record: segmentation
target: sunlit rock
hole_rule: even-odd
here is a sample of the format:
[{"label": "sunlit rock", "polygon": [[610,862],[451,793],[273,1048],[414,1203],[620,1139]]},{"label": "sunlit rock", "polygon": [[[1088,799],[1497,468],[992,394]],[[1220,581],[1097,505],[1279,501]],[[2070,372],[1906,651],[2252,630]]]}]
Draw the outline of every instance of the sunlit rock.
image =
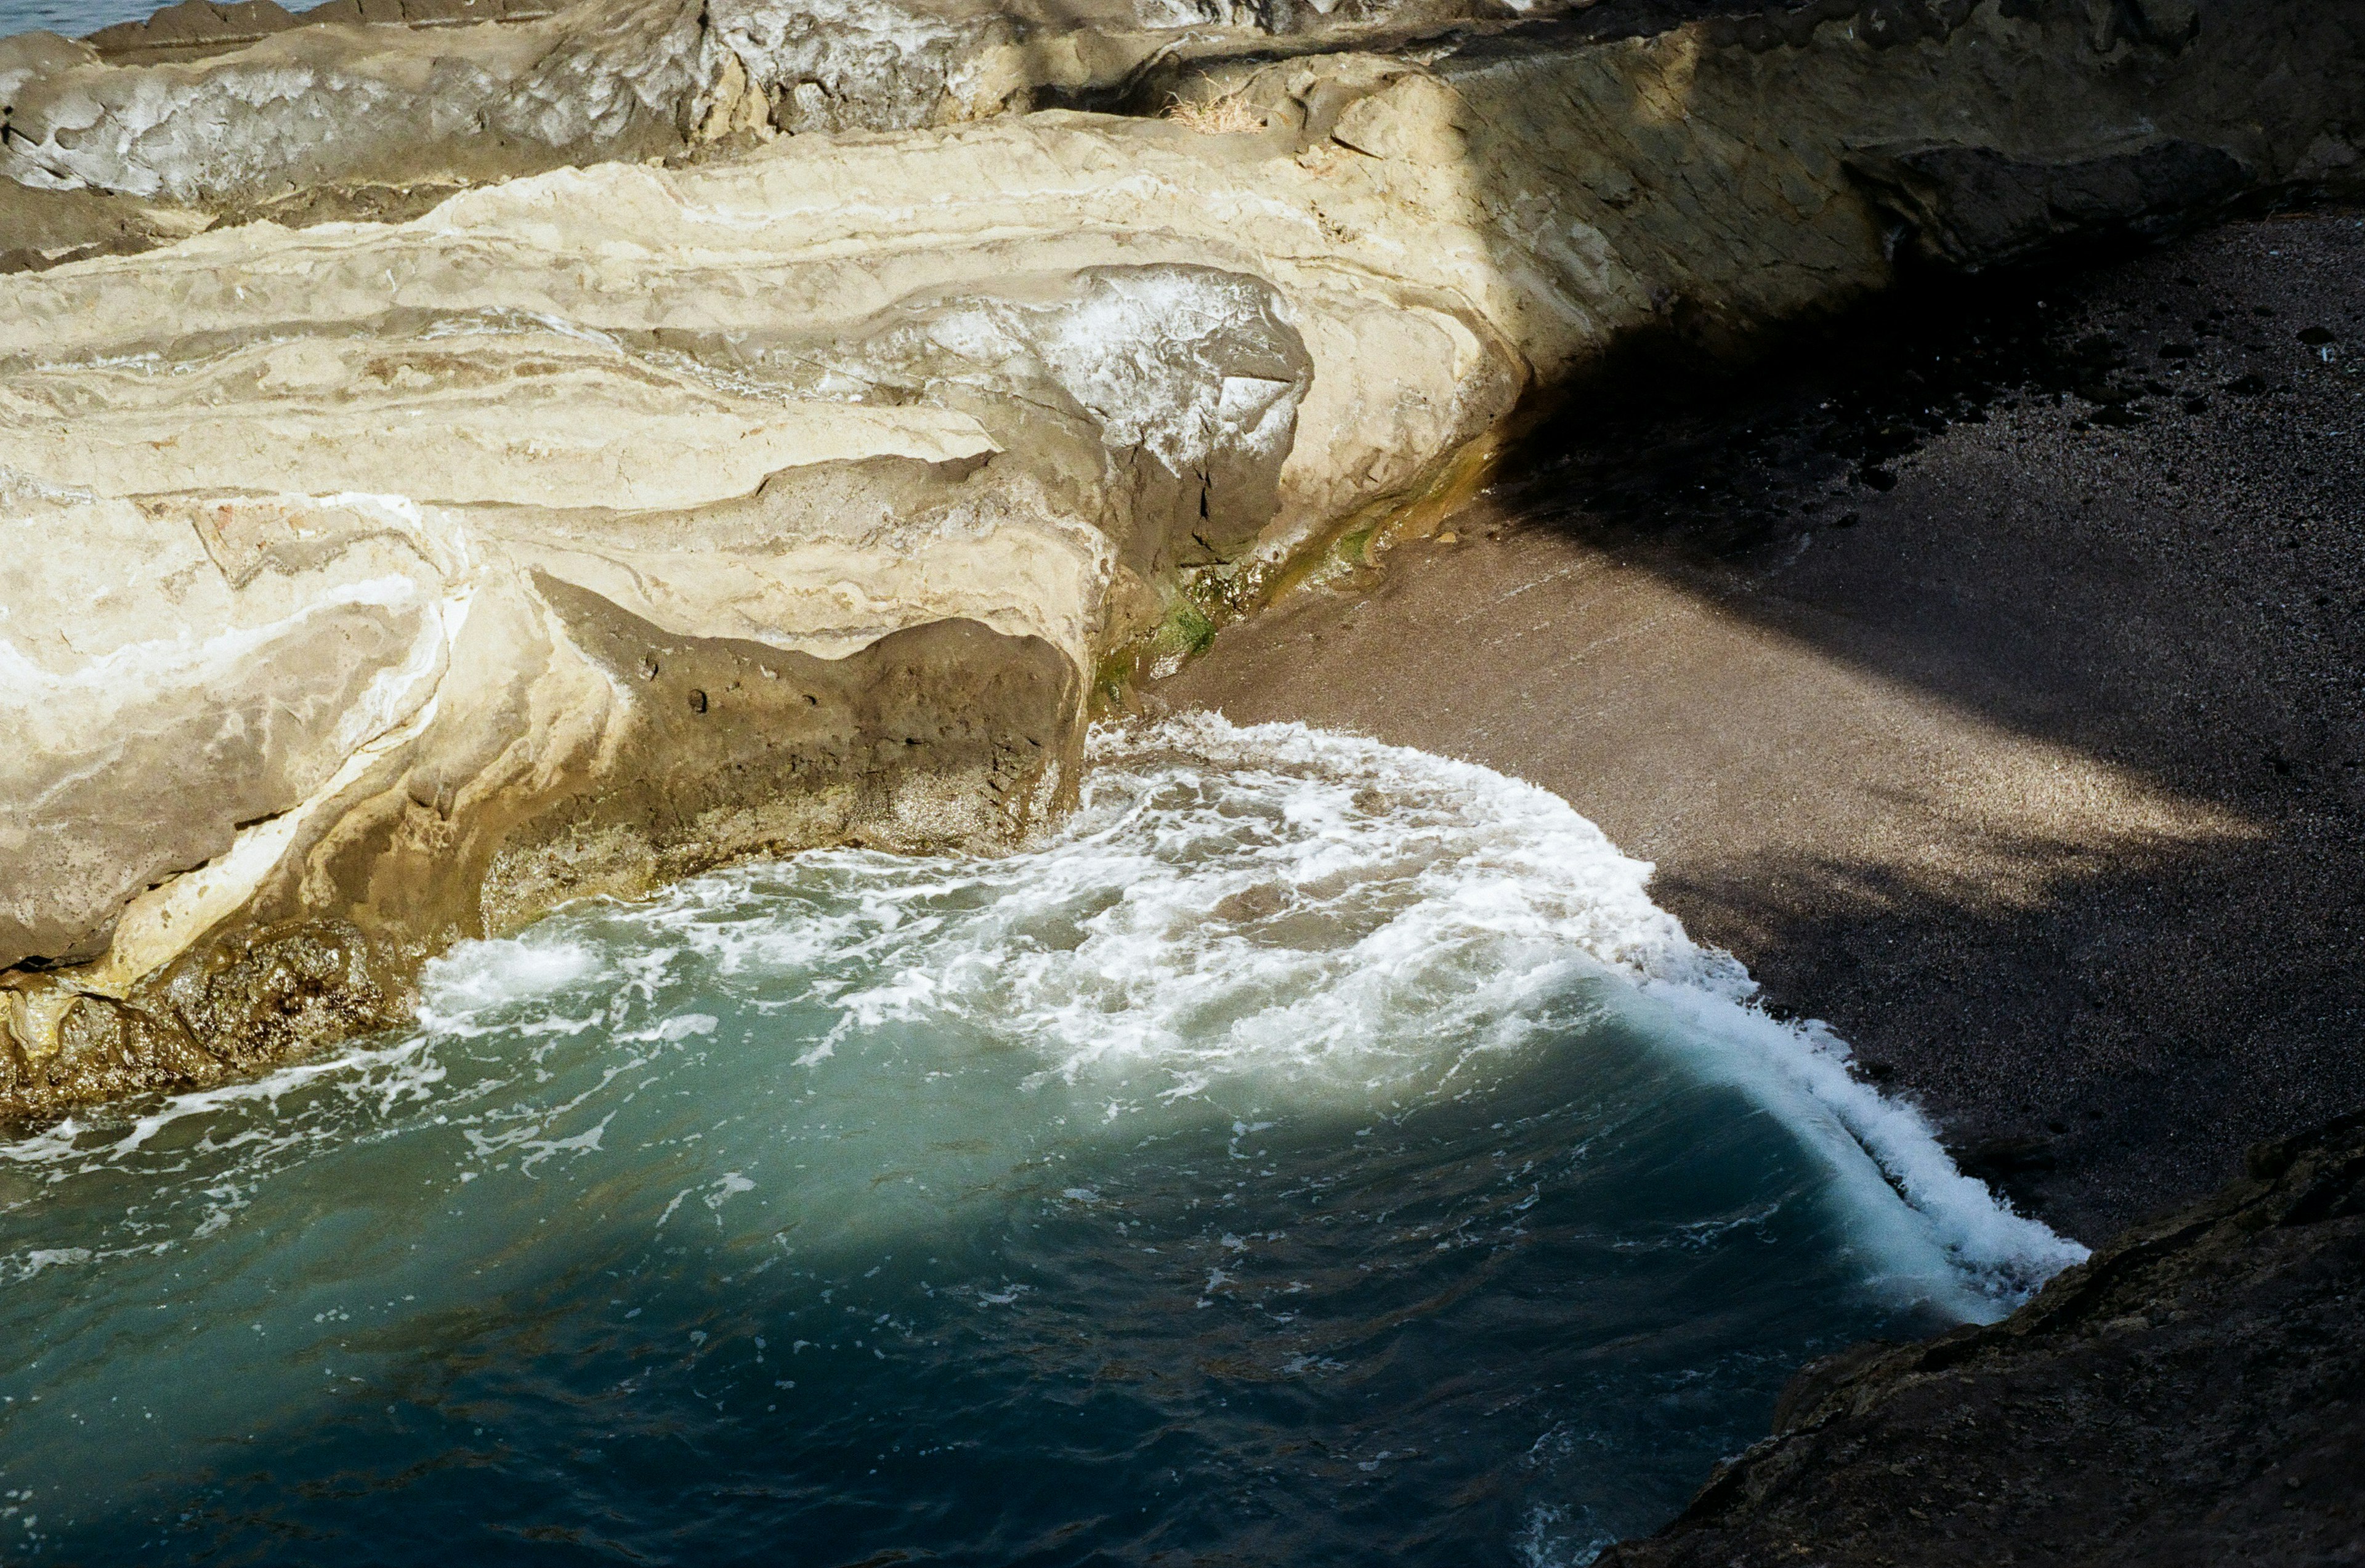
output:
[{"label": "sunlit rock", "polygon": [[[2302,16],[2214,52],[2163,35],[2095,40],[2066,10],[1978,7],[1892,38],[1836,7],[1793,36],[1725,17],[1640,35],[1606,18],[1519,28],[1485,17],[1414,53],[1232,47],[1452,18],[1418,11],[1071,17],[1063,55],[1039,17],[946,8],[823,27],[818,11],[589,0],[570,11],[445,28],[350,17],[216,49],[184,32],[117,53],[37,37],[0,45],[12,200],[143,203],[120,230],[25,250],[42,269],[0,279],[0,518],[12,568],[0,589],[0,848],[12,1110],[210,1076],[396,1015],[426,955],[586,893],[633,893],[727,858],[827,843],[990,849],[1018,842],[1071,796],[1089,703],[1203,642],[1215,620],[1429,521],[1482,476],[1522,403],[1643,332],[1711,351],[1884,285],[1919,213],[1966,235],[1963,201],[1900,183],[1961,168],[2153,169],[2123,125],[2259,188],[2316,176],[2338,91],[2292,92],[2270,118],[2228,84],[2278,49],[2338,65],[2337,33]],[[400,222],[249,222],[230,196],[413,182],[484,183]],[[2063,179],[2030,241],[2182,220],[2157,179]],[[1070,79],[1190,106],[1173,118],[1007,111]],[[1168,52],[1093,52],[1118,36],[1197,39]]]}]

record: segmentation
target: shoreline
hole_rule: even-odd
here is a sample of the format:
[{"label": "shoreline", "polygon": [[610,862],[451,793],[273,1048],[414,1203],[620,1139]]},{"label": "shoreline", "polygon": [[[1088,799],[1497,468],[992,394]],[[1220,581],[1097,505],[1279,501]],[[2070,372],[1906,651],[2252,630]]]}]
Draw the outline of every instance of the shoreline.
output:
[{"label": "shoreline", "polygon": [[2353,958],[2365,945],[2365,756],[2357,671],[2365,666],[2365,447],[2324,433],[2365,427],[2365,218],[2331,212],[2240,222],[2080,272],[1922,293],[1911,320],[1866,354],[1783,351],[1698,409],[1573,408],[1530,442],[1526,461],[1436,533],[1230,627],[1151,698],[1248,722],[1294,719],[1464,757],[1551,788],[1658,871],[1653,891],[1700,941],[1733,950],[1760,982],[1768,1011],[1831,1022],[1873,1081],[1923,1106],[1961,1163],[2034,1215],[2089,1243],[2227,1180],[2244,1149],[2365,1103],[2365,984]]},{"label": "shoreline", "polygon": [[[633,0],[341,0],[303,12],[189,0],[136,24],[0,40],[0,510],[24,564],[0,593],[15,876],[0,903],[0,1125],[43,1131],[7,1253],[25,1342],[5,1405],[28,1543],[270,1554],[303,1534],[431,1556],[473,1536],[732,1556],[789,1536],[835,1554],[1522,1558],[1662,1564],[2365,1562],[2349,1500],[2365,1446],[2365,209],[2280,210],[2365,195],[2365,37],[2349,7],[2246,0],[1384,0],[1338,7]],[[1108,711],[1310,723],[1362,771],[1145,779],[1126,833],[1041,834],[1082,801],[1091,720]],[[275,1070],[416,1015],[420,1036],[284,1107]],[[865,871],[709,901],[706,872],[833,847]],[[439,958],[572,905],[474,1005]],[[1642,981],[1646,1015],[1564,991],[1579,950]],[[1470,1052],[1533,1022],[1557,1048],[1477,1079]]]}]

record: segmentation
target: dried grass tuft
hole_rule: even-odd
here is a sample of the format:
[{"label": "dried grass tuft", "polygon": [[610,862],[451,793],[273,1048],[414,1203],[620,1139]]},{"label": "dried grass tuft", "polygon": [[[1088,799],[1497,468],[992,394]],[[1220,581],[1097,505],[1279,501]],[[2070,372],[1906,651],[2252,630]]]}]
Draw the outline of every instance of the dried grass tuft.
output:
[{"label": "dried grass tuft", "polygon": [[1233,134],[1263,130],[1265,122],[1264,115],[1236,93],[1205,102],[1191,102],[1176,98],[1170,100],[1166,117],[1201,134]]}]

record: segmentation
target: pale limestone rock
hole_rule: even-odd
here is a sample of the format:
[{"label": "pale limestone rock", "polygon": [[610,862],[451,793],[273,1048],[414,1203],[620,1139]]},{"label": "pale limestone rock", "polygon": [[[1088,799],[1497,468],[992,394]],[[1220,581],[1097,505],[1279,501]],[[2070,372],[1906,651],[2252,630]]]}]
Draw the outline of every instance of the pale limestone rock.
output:
[{"label": "pale limestone rock", "polygon": [[457,333],[406,342],[308,338],[256,345],[177,366],[168,381],[147,366],[63,367],[0,389],[0,466],[106,496],[238,489],[310,494],[391,492],[415,502],[637,510],[693,507],[752,493],[768,475],[799,466],[887,454],[940,463],[981,456],[995,447],[973,417],[947,410],[808,401],[787,404],[734,397],[689,377],[635,362],[613,346],[555,332]]},{"label": "pale limestone rock", "polygon": [[349,6],[328,6],[313,19],[210,50],[193,34],[176,50],[105,51],[43,33],[0,40],[0,177],[43,189],[100,191],[202,206],[268,203],[318,186],[470,183],[588,161],[669,154],[723,137],[940,126],[1033,108],[1040,96],[1118,97],[1146,67],[1287,39],[1295,47],[1325,47],[1470,18],[1509,18],[1523,10],[1495,0],[1349,0],[1338,5],[1235,5],[1224,0],[577,0],[532,20],[417,28],[356,25]]},{"label": "pale limestone rock", "polygon": [[292,28],[222,56],[146,64],[107,64],[86,50],[66,61],[39,35],[0,41],[0,81],[11,81],[0,175],[37,188],[100,190],[185,203],[274,197],[301,187],[347,181],[385,184],[489,177],[587,158],[640,155],[679,148],[702,118],[720,69],[696,0],[585,0],[557,15],[528,23],[433,29],[342,26]]},{"label": "pale limestone rock", "polygon": [[[1559,33],[1466,39],[1427,58],[1342,52],[1204,67],[1194,88],[1253,105],[1263,131],[1201,136],[1181,123],[1050,111],[968,122],[952,84],[1000,47],[990,39],[918,73],[933,129],[785,136],[671,167],[614,161],[483,185],[403,223],[221,226],[144,256],[94,258],[0,281],[0,528],[17,569],[1,585],[0,938],[15,1056],[0,1112],[208,1077],[389,1018],[425,954],[585,893],[632,892],[735,856],[838,842],[990,848],[1024,835],[1072,792],[1088,686],[1156,641],[1182,601],[1245,603],[1319,561],[1328,540],[1395,525],[1472,479],[1529,388],[1567,378],[1634,330],[1675,331],[1709,347],[1881,285],[1898,231],[1850,161],[1884,147],[1927,185],[1953,164],[1910,151],[1931,127],[2046,179],[2124,151],[2126,116],[2272,176],[2328,133],[2164,93],[2207,51],[2094,57],[2068,23],[1978,11],[1957,28],[1881,47],[1834,25],[1760,48],[1702,27],[1572,45]],[[735,79],[688,35],[560,85],[540,159],[623,144],[567,127],[714,125],[716,105],[649,86],[662,70],[730,85],[719,125],[750,131],[756,97],[826,87],[812,33],[742,12]],[[113,157],[197,189],[241,175],[248,141],[196,153],[166,107],[135,134],[119,102],[19,157]],[[319,28],[142,75],[214,93],[266,51],[330,50]],[[651,13],[593,0],[579,13],[502,28],[492,54],[543,26],[584,62],[585,18]],[[371,59],[446,61],[396,30]],[[44,82],[112,70],[73,56]]]}]

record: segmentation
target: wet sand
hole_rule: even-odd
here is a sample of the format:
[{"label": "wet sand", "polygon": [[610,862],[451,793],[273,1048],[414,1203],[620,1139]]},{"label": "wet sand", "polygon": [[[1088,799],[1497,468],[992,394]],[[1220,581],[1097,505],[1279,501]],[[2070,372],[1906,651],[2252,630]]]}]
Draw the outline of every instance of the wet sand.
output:
[{"label": "wet sand", "polygon": [[1935,284],[1798,342],[1730,381],[1630,388],[1575,408],[1448,531],[1231,627],[1151,700],[1218,709],[1236,721],[1300,720],[1471,759],[1552,788],[1658,869],[1655,892],[1696,934],[1747,961],[1775,1009],[1829,1019],[1870,1075],[1926,1106],[1963,1160],[2030,1210],[2087,1241],[2228,1179],[2244,1147],[2365,1103],[2365,218],[2329,213],[2245,222],[2076,273],[1979,285]]}]

